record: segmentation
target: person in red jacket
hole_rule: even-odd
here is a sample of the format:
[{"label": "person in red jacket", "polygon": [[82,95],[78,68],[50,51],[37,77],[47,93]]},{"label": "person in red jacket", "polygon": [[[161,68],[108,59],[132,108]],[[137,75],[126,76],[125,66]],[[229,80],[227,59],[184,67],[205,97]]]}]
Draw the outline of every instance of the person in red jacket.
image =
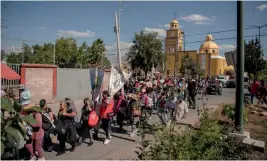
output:
[{"label": "person in red jacket", "polygon": [[255,79],[254,78],[253,83],[251,87],[251,104],[253,104],[254,97],[255,95],[257,99],[257,94],[259,87],[259,82]]},{"label": "person in red jacket", "polygon": [[102,92],[104,93],[103,94],[102,103],[100,109],[100,118],[101,116],[103,131],[104,129],[106,136],[106,140],[105,138],[104,144],[108,144],[110,142],[111,136],[111,122],[113,114],[114,102],[113,98],[112,98],[107,90],[106,90]]}]

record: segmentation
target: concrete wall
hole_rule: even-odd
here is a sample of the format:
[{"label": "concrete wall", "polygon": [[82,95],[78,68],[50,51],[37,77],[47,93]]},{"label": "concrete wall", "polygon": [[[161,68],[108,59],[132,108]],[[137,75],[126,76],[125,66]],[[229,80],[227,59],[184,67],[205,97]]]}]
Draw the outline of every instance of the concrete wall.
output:
[{"label": "concrete wall", "polygon": [[61,100],[67,97],[69,97],[72,99],[83,99],[86,97],[92,98],[91,97],[91,87],[90,82],[89,69],[79,69],[61,68],[57,68],[57,100]]}]

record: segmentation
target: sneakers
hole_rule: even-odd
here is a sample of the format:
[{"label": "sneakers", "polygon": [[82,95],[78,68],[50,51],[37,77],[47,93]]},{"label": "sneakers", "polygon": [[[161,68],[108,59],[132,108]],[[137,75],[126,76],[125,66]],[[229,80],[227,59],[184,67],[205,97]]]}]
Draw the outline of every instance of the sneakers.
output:
[{"label": "sneakers", "polygon": [[111,139],[105,139],[104,143],[105,145],[109,144],[110,140]]},{"label": "sneakers", "polygon": [[36,161],[38,159],[34,156],[30,158],[29,161]]},{"label": "sneakers", "polygon": [[137,130],[135,130],[130,133],[130,137],[132,137],[136,134]]},{"label": "sneakers", "polygon": [[45,161],[45,158],[43,156],[42,158],[38,158],[38,161]]}]

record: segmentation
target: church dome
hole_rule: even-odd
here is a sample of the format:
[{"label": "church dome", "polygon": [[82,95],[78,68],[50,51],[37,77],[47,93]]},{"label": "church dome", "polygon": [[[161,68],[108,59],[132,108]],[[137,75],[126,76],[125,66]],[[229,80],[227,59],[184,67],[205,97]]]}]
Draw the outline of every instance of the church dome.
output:
[{"label": "church dome", "polygon": [[200,50],[211,49],[219,49],[218,45],[214,42],[213,43],[213,39],[212,34],[211,36],[210,34],[206,36],[206,41],[200,46]]},{"label": "church dome", "polygon": [[175,19],[174,18],[171,22],[171,24],[178,24],[178,21]]}]

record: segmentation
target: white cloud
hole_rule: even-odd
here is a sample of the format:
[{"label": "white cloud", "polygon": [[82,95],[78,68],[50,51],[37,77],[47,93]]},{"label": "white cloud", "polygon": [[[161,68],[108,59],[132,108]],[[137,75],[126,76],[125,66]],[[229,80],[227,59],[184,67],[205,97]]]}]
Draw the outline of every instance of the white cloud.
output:
[{"label": "white cloud", "polygon": [[71,30],[59,30],[58,33],[59,36],[70,37],[91,37],[95,36],[95,33],[90,31],[91,30],[86,30],[86,32],[82,32]]},{"label": "white cloud", "polygon": [[236,46],[232,45],[220,45],[219,48],[222,49],[236,49]]},{"label": "white cloud", "polygon": [[[105,46],[107,51],[107,56],[112,63],[114,64],[116,61],[117,48],[117,44],[115,42],[114,44],[108,45]],[[126,42],[120,42],[120,49],[122,60],[123,61],[125,61],[126,57],[126,54],[129,49],[133,44],[134,43]]]},{"label": "white cloud", "polygon": [[169,28],[170,26],[170,24],[164,24],[165,29],[166,28]]},{"label": "white cloud", "polygon": [[151,28],[145,27],[143,30],[143,31],[148,33],[157,32],[159,36],[165,36],[166,35],[166,31],[164,29],[156,28]]},{"label": "white cloud", "polygon": [[267,4],[263,4],[257,7],[256,8],[261,11],[266,10],[267,8]]},{"label": "white cloud", "polygon": [[209,24],[211,20],[212,21],[215,20],[216,17],[214,16],[208,17],[197,14],[193,14],[179,18],[182,20],[188,22],[192,22],[196,24],[201,25]]},{"label": "white cloud", "polygon": [[41,30],[47,30],[48,28],[44,26],[38,28]]}]

